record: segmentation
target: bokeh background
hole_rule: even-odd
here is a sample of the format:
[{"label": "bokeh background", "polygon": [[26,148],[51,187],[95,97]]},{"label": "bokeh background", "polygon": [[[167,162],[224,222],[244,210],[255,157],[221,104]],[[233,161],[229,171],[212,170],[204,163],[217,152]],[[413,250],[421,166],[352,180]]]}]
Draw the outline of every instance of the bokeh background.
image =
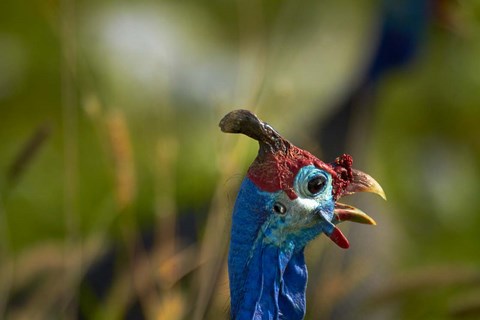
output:
[{"label": "bokeh background", "polygon": [[238,187],[258,148],[253,140],[219,132],[218,122],[228,110],[250,108],[295,144],[330,162],[344,151],[353,154],[355,167],[374,176],[387,192],[388,202],[367,193],[349,199],[377,220],[377,227],[341,225],[351,242],[351,248],[344,252],[322,236],[307,247],[309,274],[307,319],[479,319],[480,309],[480,0],[396,0],[318,1],[270,0],[224,1],[214,0],[148,1],[2,0],[0,7],[0,319],[227,319],[229,303],[226,266],[231,212]]}]

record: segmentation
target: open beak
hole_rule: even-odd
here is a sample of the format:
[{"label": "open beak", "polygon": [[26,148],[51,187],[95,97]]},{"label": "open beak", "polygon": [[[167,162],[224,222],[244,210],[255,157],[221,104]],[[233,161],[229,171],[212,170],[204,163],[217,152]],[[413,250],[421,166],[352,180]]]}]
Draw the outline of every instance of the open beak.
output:
[{"label": "open beak", "polygon": [[[359,170],[352,169],[353,176],[353,180],[341,196],[350,195],[359,192],[369,192],[377,194],[386,200],[385,194],[379,183],[369,175]],[[368,215],[359,209],[349,205],[337,202],[335,203],[333,224],[337,224],[344,221],[349,221],[366,224],[376,225],[376,222]],[[342,248],[349,248],[349,242],[343,234],[338,228],[334,227],[328,236],[333,241]]]}]

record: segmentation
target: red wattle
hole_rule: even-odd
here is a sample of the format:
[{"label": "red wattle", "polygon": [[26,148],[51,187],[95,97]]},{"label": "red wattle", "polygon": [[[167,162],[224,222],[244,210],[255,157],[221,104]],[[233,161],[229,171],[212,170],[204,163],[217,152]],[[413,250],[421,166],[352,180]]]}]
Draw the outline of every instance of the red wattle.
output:
[{"label": "red wattle", "polygon": [[332,241],[340,247],[344,249],[348,249],[349,247],[349,242],[347,239],[339,229],[335,227],[333,230],[333,231],[329,237]]}]

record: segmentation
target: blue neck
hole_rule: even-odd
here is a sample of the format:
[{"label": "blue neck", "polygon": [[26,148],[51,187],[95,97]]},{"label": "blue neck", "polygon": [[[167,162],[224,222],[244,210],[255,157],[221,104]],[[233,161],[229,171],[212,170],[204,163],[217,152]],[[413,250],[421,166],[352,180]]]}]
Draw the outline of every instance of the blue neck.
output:
[{"label": "blue neck", "polygon": [[232,219],[232,229],[230,249],[228,259],[231,299],[231,318],[237,320],[256,319],[303,319],[305,312],[305,293],[307,281],[307,269],[304,259],[303,246],[297,249],[293,246],[284,248],[264,243],[263,238],[259,236],[261,227],[268,217],[268,213],[273,204],[272,194],[260,191],[247,177],[243,182],[236,202]]}]

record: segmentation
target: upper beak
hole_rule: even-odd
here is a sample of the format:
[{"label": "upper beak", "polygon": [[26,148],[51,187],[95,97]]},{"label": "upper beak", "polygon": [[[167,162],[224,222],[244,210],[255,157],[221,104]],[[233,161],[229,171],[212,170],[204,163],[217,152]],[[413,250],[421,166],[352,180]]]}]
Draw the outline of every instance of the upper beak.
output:
[{"label": "upper beak", "polygon": [[[359,192],[369,192],[377,194],[386,200],[385,194],[379,183],[369,175],[359,170],[352,169],[353,176],[353,180],[342,195],[342,196],[349,195]],[[332,223],[337,224],[344,221],[349,221],[373,225],[377,223],[368,215],[359,209],[352,206],[337,202],[335,202],[334,217]],[[343,248],[348,248],[349,246],[348,241],[338,228],[335,227],[329,236],[336,244]]]},{"label": "upper beak", "polygon": [[379,183],[373,178],[369,175],[361,171],[352,168],[353,179],[352,183],[348,187],[343,195],[349,195],[358,192],[369,192],[377,194],[386,200],[386,195]]}]

